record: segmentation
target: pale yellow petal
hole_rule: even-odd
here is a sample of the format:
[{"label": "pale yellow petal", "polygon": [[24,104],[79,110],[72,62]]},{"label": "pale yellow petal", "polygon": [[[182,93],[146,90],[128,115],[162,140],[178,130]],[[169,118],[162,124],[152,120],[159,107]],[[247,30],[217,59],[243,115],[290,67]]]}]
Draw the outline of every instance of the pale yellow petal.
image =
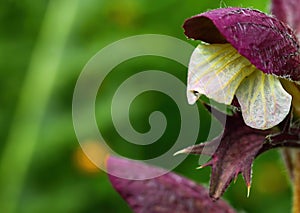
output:
[{"label": "pale yellow petal", "polygon": [[242,56],[229,44],[200,44],[194,51],[190,60],[188,72],[188,79],[187,94],[188,102],[191,104],[195,103],[201,94],[203,94],[212,99],[218,102],[226,104],[230,104],[238,87],[244,78],[252,73],[256,69],[247,59]]},{"label": "pale yellow petal", "polygon": [[256,70],[242,82],[237,91],[236,95],[241,106],[242,115],[245,122],[248,126],[258,129],[267,129],[272,127],[278,124],[286,117],[290,110],[292,97],[284,89],[281,84],[279,79],[274,76],[264,74],[261,70]]}]

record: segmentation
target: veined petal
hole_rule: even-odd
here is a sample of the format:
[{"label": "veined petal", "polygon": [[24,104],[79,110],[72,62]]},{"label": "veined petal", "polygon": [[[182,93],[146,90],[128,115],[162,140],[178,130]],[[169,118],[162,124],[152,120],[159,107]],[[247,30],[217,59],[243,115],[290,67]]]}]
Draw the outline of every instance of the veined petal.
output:
[{"label": "veined petal", "polygon": [[208,45],[200,43],[193,53],[189,64],[187,94],[189,104],[193,104],[199,97],[199,95],[203,94],[212,99],[218,102],[226,104],[230,104],[238,87],[244,78],[252,73],[256,69],[247,59],[242,56],[229,44],[212,44]]},{"label": "veined petal", "polygon": [[292,97],[283,88],[278,78],[271,75],[267,75],[263,73],[259,70],[256,70],[242,82],[238,89],[236,93],[237,98],[240,104],[243,118],[246,124],[251,127],[258,129],[267,129],[272,127],[278,124],[286,117],[290,110]]}]

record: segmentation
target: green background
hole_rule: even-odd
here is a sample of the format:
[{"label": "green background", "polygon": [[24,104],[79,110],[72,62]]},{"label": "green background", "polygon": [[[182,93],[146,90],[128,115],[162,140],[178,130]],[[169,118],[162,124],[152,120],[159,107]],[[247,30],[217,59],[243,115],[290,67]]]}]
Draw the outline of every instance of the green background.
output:
[{"label": "green background", "polygon": [[[0,87],[1,91],[0,120],[0,211],[6,213],[65,212],[130,212],[128,206],[113,189],[105,173],[96,169],[89,163],[82,153],[73,128],[72,119],[72,97],[75,84],[80,72],[89,59],[101,49],[113,42],[126,37],[141,34],[162,34],[172,36],[187,41],[181,27],[186,18],[210,9],[228,6],[238,6],[256,8],[267,13],[269,6],[266,0],[231,1],[195,0],[180,1],[176,0],[88,0],[84,1],[72,0],[34,1],[30,0],[16,1],[11,0],[0,2],[0,22],[2,26],[0,36]],[[285,169],[278,151],[273,150],[259,157],[255,162],[253,170],[253,179],[250,197],[246,199],[246,187],[241,177],[229,187],[224,196],[239,212],[251,212],[278,213],[290,211],[291,191]],[[161,154],[167,147],[162,145],[163,141],[171,141],[166,145],[171,146],[177,136],[180,123],[179,110],[168,96],[155,92],[148,92],[138,97],[132,105],[130,112],[130,116],[133,127],[142,132],[149,130],[148,118],[150,111],[159,110],[166,114],[169,127],[164,137],[148,149],[133,147],[117,134],[110,119],[110,102],[96,102],[97,121],[101,120],[103,134],[113,148],[123,156],[142,159]],[[186,68],[175,62],[163,58],[147,56],[130,60],[117,67],[105,81],[106,95],[111,96],[120,83],[133,74],[142,70],[151,69],[163,70],[174,75],[184,82],[186,78]],[[196,157],[189,157],[174,171],[207,186],[211,168],[206,168],[200,171],[194,169],[198,166]],[[201,124],[198,142],[206,140],[208,128],[205,122],[209,122],[209,116],[201,110]],[[197,42],[189,41],[194,47]],[[92,149],[95,143],[91,142]]]}]

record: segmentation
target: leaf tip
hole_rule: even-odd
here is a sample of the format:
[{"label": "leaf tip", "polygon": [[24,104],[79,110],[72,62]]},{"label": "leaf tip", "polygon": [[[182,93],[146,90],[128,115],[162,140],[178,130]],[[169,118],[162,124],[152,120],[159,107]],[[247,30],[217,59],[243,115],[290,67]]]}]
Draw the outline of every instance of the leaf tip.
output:
[{"label": "leaf tip", "polygon": [[173,156],[176,156],[180,154],[186,154],[189,152],[185,149],[181,149],[183,150],[180,150],[174,153]]},{"label": "leaf tip", "polygon": [[212,163],[214,162],[210,161],[206,163],[197,167],[196,169],[200,169],[204,168],[208,166],[212,166],[214,164]]},{"label": "leaf tip", "polygon": [[251,185],[252,184],[247,184],[247,197],[248,199],[250,195]]},{"label": "leaf tip", "polygon": [[235,175],[234,178],[233,183],[235,184],[238,178],[238,175]]}]

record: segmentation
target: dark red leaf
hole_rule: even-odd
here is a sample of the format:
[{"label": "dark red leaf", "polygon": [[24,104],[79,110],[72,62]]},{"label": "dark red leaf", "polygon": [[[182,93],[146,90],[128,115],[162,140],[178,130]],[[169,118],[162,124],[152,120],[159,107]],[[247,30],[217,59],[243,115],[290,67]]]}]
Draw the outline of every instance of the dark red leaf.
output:
[{"label": "dark red leaf", "polygon": [[[243,120],[240,114],[236,114],[233,116],[228,116],[224,132],[222,136],[220,144],[219,144],[217,139],[212,141],[189,147],[179,152],[179,153],[183,153],[211,155],[212,157],[210,161],[201,167],[212,166],[212,171],[210,183],[210,196],[214,199],[218,199],[222,195],[233,179],[237,177],[240,172],[243,176],[249,191],[251,183],[251,174],[253,161],[261,149],[262,149],[265,138],[270,132],[269,131],[265,131],[253,129],[245,125]],[[217,149],[213,154],[208,151],[213,150],[217,145]],[[206,150],[205,153],[201,151]]]},{"label": "dark red leaf", "polygon": [[297,37],[292,30],[284,23],[273,17],[256,10],[241,8],[222,8],[203,13],[186,20],[184,24],[185,34],[190,38],[204,41],[210,43],[224,43],[229,42],[232,46],[236,48],[239,53],[244,56],[254,65],[265,73],[271,74],[296,81],[300,81],[300,48]]},{"label": "dark red leaf", "polygon": [[299,14],[300,8],[300,4],[299,0],[272,0],[271,9],[272,14],[273,14],[280,20],[288,24],[291,28],[295,30],[298,35],[298,38],[300,38],[300,12]]},{"label": "dark red leaf", "polygon": [[[149,166],[139,163],[115,157],[110,157],[108,160],[107,167],[110,179],[114,187],[127,202],[133,210],[134,212],[141,213],[167,213],[172,212],[177,213],[234,213],[235,211],[225,202],[221,200],[214,202],[209,197],[208,192],[204,187],[197,185],[193,182],[173,173],[169,173],[155,178],[143,180],[136,180],[146,178],[148,173],[152,176],[161,173],[161,169]],[[110,174],[120,174],[123,178],[118,177]],[[129,177],[127,179],[123,177]]]}]

